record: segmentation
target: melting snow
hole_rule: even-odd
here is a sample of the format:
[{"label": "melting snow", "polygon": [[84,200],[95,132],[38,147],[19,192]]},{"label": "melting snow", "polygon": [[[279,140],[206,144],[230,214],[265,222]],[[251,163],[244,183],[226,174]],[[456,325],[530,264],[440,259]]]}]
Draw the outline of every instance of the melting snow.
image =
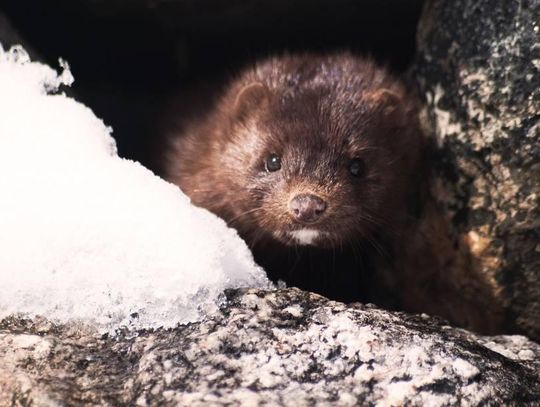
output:
[{"label": "melting snow", "polygon": [[73,79],[66,64],[61,62],[64,69],[59,75],[50,67],[31,61],[20,46],[5,52],[0,44],[0,213],[0,318],[15,313],[44,316],[59,321],[82,320],[92,322],[101,330],[110,330],[123,325],[139,328],[168,327],[200,318],[219,303],[224,289],[243,286],[271,287],[263,271],[254,264],[251,254],[234,230],[227,228],[224,222],[208,212],[190,205],[188,198],[176,187],[160,179],[138,163],[118,157],[110,129],[85,106],[62,94],[53,94],[61,84],[69,85]]}]

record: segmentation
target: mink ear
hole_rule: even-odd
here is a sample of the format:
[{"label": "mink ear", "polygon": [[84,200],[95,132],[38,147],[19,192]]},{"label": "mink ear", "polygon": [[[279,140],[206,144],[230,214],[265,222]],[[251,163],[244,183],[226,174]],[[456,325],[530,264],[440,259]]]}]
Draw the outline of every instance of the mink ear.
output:
[{"label": "mink ear", "polygon": [[390,113],[399,107],[399,106],[402,101],[402,95],[396,92],[386,88],[380,88],[367,93],[367,100],[373,104],[377,108],[381,108],[385,114]]},{"label": "mink ear", "polygon": [[366,99],[373,107],[375,109],[381,112],[386,117],[393,120],[394,123],[399,126],[406,122],[406,110],[403,105],[404,101],[404,96],[401,92],[392,90],[385,88],[380,88],[370,92],[366,95]]},{"label": "mink ear", "polygon": [[255,82],[245,86],[240,90],[235,99],[234,108],[235,115],[240,119],[244,119],[249,113],[265,107],[268,102],[270,97],[270,93],[267,87],[261,83]]}]

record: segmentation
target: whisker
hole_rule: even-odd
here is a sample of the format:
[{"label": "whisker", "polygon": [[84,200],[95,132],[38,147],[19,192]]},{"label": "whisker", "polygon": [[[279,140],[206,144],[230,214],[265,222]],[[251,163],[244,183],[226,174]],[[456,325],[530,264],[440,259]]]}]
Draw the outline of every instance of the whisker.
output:
[{"label": "whisker", "polygon": [[390,257],[388,252],[375,238],[371,236],[367,236],[367,240],[383,258],[388,258]]},{"label": "whisker", "polygon": [[253,238],[249,243],[249,245],[248,245],[251,251],[253,251],[255,247],[261,240],[261,239],[264,235],[264,229],[259,229]]},{"label": "whisker", "polygon": [[355,263],[359,263],[362,270],[364,268],[363,261],[362,257],[359,251],[360,248],[357,245],[358,243],[356,239],[348,239],[347,242],[351,249]]},{"label": "whisker", "polygon": [[231,225],[236,221],[237,221],[243,217],[244,216],[260,211],[264,210],[264,208],[255,208],[246,211],[238,215],[227,221],[227,225]]}]

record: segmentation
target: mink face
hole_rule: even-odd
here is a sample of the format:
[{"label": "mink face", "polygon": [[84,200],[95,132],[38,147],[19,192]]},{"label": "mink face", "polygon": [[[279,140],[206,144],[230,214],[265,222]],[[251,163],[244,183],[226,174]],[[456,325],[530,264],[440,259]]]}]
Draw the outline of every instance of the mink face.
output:
[{"label": "mink face", "polygon": [[406,199],[421,145],[414,104],[398,81],[370,61],[346,54],[330,56],[291,56],[271,59],[243,72],[228,88],[211,111],[204,117],[185,124],[181,132],[173,135],[173,146],[168,154],[167,177],[191,197],[195,204],[207,208],[223,218],[251,244],[261,241],[275,241],[288,246],[307,245],[323,248],[339,247],[373,239],[373,234],[383,229],[393,230],[405,214]]}]

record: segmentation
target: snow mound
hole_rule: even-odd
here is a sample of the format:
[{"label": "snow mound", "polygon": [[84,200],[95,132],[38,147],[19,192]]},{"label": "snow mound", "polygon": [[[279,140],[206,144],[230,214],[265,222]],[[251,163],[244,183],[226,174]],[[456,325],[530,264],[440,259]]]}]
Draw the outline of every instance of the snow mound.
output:
[{"label": "snow mound", "polygon": [[223,289],[248,286],[267,288],[272,287],[262,269],[256,266],[247,247],[234,230],[227,228],[223,221],[205,210],[192,206],[187,198],[177,187],[162,180],[138,163],[118,157],[110,129],[88,108],[65,95],[56,93],[60,84],[69,85],[73,80],[66,63],[60,62],[64,70],[60,75],[48,66],[30,61],[25,51],[19,46],[6,51],[0,47],[0,318],[16,313],[32,316],[41,315],[59,322],[78,320],[89,322],[104,331],[126,326],[138,328],[169,327],[199,319],[222,302]]}]

